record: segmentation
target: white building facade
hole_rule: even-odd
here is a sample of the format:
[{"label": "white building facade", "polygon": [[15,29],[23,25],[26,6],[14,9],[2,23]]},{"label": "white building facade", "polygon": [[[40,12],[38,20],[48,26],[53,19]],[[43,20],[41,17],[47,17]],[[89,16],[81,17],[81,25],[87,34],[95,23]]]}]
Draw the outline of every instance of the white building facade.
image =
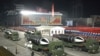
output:
[{"label": "white building facade", "polygon": [[64,33],[65,30],[66,29],[60,26],[38,26],[40,27],[36,27],[36,30],[41,32],[42,35],[49,36],[53,36],[55,34],[64,34],[65,32]]}]

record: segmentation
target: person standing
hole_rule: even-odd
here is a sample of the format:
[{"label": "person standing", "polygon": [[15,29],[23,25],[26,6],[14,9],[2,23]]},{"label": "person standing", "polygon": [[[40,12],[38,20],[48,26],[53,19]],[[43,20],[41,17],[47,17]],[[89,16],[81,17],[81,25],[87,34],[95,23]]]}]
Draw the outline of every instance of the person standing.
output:
[{"label": "person standing", "polygon": [[34,51],[32,50],[31,56],[34,56]]}]

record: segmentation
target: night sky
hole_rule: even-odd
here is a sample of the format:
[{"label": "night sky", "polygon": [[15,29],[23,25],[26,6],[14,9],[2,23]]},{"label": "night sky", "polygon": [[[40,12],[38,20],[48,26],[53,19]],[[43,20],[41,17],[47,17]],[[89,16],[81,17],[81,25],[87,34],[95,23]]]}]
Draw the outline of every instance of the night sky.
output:
[{"label": "night sky", "polygon": [[[51,10],[51,4],[54,3],[55,5],[55,11],[59,11],[66,14],[67,16],[71,17],[72,13],[73,15],[73,11],[75,12],[74,13],[78,14],[78,16],[85,17],[89,17],[91,15],[100,15],[100,1],[98,0],[0,0],[0,13],[4,11],[5,10],[14,9],[14,6],[11,4],[16,4],[14,3],[19,4],[23,4],[29,8],[34,9],[37,7],[41,7],[47,9],[47,10]],[[73,7],[77,6],[75,7],[80,6],[80,8],[78,8],[78,9]],[[82,15],[79,15],[80,13]],[[73,10],[77,10],[75,11]]]}]

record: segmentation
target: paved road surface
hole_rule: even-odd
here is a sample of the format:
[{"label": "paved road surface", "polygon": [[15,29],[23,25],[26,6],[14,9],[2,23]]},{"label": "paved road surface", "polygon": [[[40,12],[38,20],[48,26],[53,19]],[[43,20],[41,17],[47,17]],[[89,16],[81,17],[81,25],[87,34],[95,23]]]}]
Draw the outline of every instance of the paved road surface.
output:
[{"label": "paved road surface", "polygon": [[[24,43],[25,45],[24,32],[22,32],[18,31],[21,39],[20,41],[12,41],[8,39],[6,39],[3,37],[3,33],[0,33],[0,46],[3,46],[1,45],[6,46],[8,47],[8,51],[9,50],[14,54],[17,56],[31,56],[31,51],[27,48],[25,48]],[[70,48],[66,48],[64,49],[66,53],[71,54],[67,56],[100,56],[100,53],[96,54],[90,54],[86,52],[82,51],[78,51]],[[45,37],[49,39],[50,40],[52,40],[52,37],[44,36]],[[36,53],[35,52],[35,56],[42,56],[40,55]],[[16,54],[16,46],[17,46],[17,50],[18,54]],[[53,39],[56,40],[58,39]],[[16,44],[17,44],[18,45],[16,45]]]},{"label": "paved road surface", "polygon": [[[8,49],[9,50],[14,54],[17,56],[31,56],[31,51],[27,48],[24,47],[24,42],[22,41],[24,41],[23,38],[21,38],[22,40],[17,42],[17,41],[12,41],[3,37],[3,33],[0,32],[0,46],[6,46]],[[41,55],[35,54],[35,56],[39,56]],[[17,47],[17,51],[16,50],[16,45]],[[21,37],[23,36],[19,36]],[[17,45],[15,44],[17,43]],[[16,55],[16,51],[17,53]],[[20,33],[21,33],[21,32],[20,31]],[[20,44],[19,45],[19,43],[20,43]],[[20,46],[21,45],[23,46]]]}]

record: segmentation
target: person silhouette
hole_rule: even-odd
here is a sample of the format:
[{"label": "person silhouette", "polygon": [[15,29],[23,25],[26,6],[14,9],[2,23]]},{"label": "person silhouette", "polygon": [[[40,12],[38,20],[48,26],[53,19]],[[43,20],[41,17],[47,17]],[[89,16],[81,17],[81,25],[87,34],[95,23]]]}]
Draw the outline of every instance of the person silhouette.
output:
[{"label": "person silhouette", "polygon": [[31,56],[34,56],[34,51],[32,51],[31,54]]}]

